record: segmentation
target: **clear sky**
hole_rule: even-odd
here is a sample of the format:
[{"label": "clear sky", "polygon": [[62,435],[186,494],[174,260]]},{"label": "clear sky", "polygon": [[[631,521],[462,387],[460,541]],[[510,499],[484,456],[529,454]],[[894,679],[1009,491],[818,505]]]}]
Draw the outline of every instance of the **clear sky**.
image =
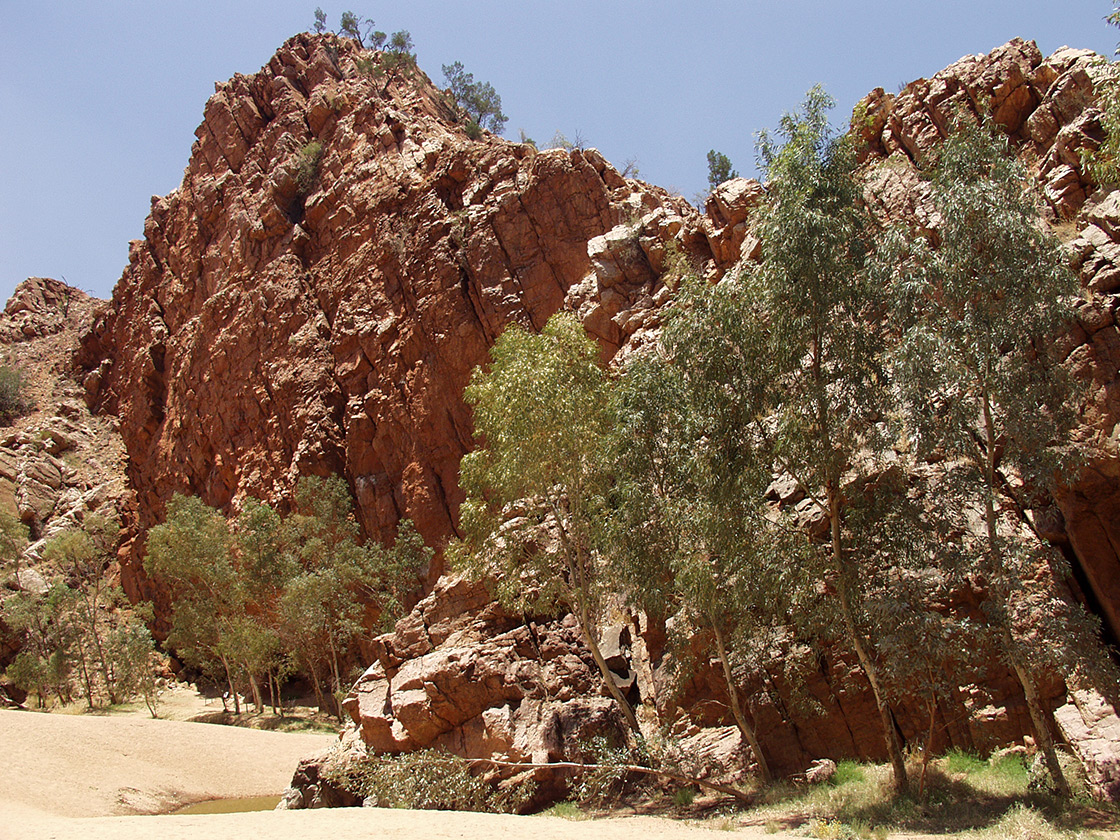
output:
[{"label": "clear sky", "polygon": [[39,2],[0,1],[0,300],[27,276],[53,276],[106,298],[127,263],[128,240],[141,237],[151,198],[178,187],[213,82],[257,71],[288,36],[311,27],[316,5],[322,5],[333,29],[346,8],[375,20],[379,29],[411,31],[420,65],[439,84],[442,65],[456,60],[500,92],[512,139],[522,130],[543,145],[558,131],[596,147],[618,166],[636,157],[642,178],[692,197],[706,186],[706,152],[713,147],[728,155],[742,174],[754,174],[754,133],[798,105],[808,87],[821,82],[839,102],[834,121],[842,124],[857,99],[878,85],[892,91],[913,79],[931,75],[966,54],[986,52],[1016,36],[1035,40],[1045,55],[1064,44],[1113,54],[1120,32],[1104,24],[1111,0],[617,0],[291,0],[46,0]]}]

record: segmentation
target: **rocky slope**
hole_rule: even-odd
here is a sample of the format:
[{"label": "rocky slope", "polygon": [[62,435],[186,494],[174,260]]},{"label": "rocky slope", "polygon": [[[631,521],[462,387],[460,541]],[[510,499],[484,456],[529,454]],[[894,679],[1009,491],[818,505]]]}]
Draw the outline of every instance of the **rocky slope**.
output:
[{"label": "rocky slope", "polygon": [[[89,404],[118,417],[136,499],[132,536],[159,521],[172,492],[188,492],[229,510],[247,493],[283,505],[299,474],[339,472],[349,480],[366,535],[389,539],[400,517],[410,517],[433,546],[456,533],[458,461],[471,445],[471,422],[461,396],[468,377],[506,323],[539,326],[561,306],[575,310],[608,359],[620,359],[651,337],[682,260],[714,280],[758,250],[746,224],[764,190],[741,178],[719,187],[702,215],[679,196],[621,176],[594,150],[538,150],[487,135],[471,142],[427,78],[372,75],[352,41],[302,34],[288,41],[261,72],[216,86],[180,189],[154,204],[110,305],[83,337],[79,357]],[[1114,639],[1120,628],[1120,535],[1114,511],[1120,487],[1115,438],[1120,342],[1113,291],[1120,287],[1120,206],[1083,176],[1078,151],[1100,141],[1092,54],[1067,49],[1045,59],[1032,43],[1014,41],[986,56],[969,57],[893,96],[877,89],[857,108],[870,200],[881,217],[935,225],[915,166],[956,118],[989,110],[1013,137],[1044,187],[1051,222],[1062,225],[1091,297],[1067,342],[1070,362],[1093,386],[1082,439],[1093,468],[1032,515],[1037,530],[1066,548],[1079,574],[1072,588],[1102,614]],[[479,589],[437,575],[430,574],[431,593],[393,633],[373,644],[377,659],[348,700],[356,737],[389,752],[436,744],[471,754],[570,756],[577,728],[563,723],[576,701],[598,716],[584,654],[562,621],[501,615]],[[822,754],[855,754],[874,746],[875,709],[846,657],[820,657],[808,686],[826,713],[810,719],[782,707],[780,674],[767,678],[777,691],[754,711],[776,767],[793,771]],[[943,708],[947,745],[985,748],[1020,738],[1029,728],[1021,697],[998,674]],[[613,630],[619,675],[670,720],[679,701],[662,688],[659,633],[626,619]],[[686,692],[683,704],[705,725],[722,721],[720,692],[701,676]],[[137,540],[123,550],[123,573],[133,593],[150,592],[139,565],[143,547]],[[1067,706],[1089,731],[1110,726],[1108,714],[1086,702]],[[922,724],[900,712],[899,726],[911,738]],[[1057,680],[1048,689],[1054,705],[1062,704],[1066,688]]]},{"label": "rocky slope", "polygon": [[[119,521],[132,506],[125,478],[125,450],[112,416],[92,416],[83,398],[84,390],[74,376],[73,358],[80,336],[103,310],[107,304],[54,279],[31,278],[17,286],[0,317],[0,361],[22,375],[29,410],[0,431],[0,509],[17,515],[28,528],[31,542],[23,556],[18,581],[9,567],[0,568],[0,598],[21,589],[41,592],[53,578],[55,571],[39,559],[45,541],[62,531],[80,527],[87,514],[94,512]],[[18,640],[7,635],[0,622],[0,668],[18,650]]]}]

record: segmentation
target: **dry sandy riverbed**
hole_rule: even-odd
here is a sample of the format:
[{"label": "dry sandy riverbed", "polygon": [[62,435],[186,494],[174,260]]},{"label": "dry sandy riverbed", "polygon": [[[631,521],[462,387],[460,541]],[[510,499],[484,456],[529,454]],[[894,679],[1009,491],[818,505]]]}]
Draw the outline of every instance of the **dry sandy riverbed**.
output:
[{"label": "dry sandy riverbed", "polygon": [[277,795],[285,788],[299,759],[326,748],[336,739],[330,735],[283,733],[142,717],[69,715],[0,710],[0,840],[37,840],[71,838],[114,840],[191,838],[329,837],[335,840],[370,837],[493,840],[504,837],[549,840],[581,840],[591,833],[599,840],[713,838],[711,830],[652,816],[578,822],[556,818],[372,809],[352,809],[173,816],[165,812],[188,803],[209,799]]},{"label": "dry sandy riverbed", "polygon": [[[601,840],[716,840],[719,836],[770,837],[761,826],[739,826],[729,833],[723,820],[713,822],[709,827],[645,815],[577,822],[553,817],[371,809],[346,809],[194,815],[173,815],[166,812],[189,803],[212,799],[277,795],[285,788],[299,759],[327,748],[335,739],[334,735],[273,732],[226,726],[132,716],[66,715],[0,710],[0,840],[80,839],[85,840],[230,840],[296,837],[365,840],[372,836],[393,840],[584,840],[590,835]],[[180,712],[198,711],[188,703]],[[174,703],[163,708],[174,715]]]}]

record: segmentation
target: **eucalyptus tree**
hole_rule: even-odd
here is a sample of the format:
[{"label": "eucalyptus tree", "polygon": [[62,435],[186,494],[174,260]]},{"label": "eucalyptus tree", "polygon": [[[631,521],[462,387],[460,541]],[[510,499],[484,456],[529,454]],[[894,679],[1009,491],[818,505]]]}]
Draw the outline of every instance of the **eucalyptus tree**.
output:
[{"label": "eucalyptus tree", "polygon": [[20,561],[28,542],[28,529],[18,516],[6,510],[0,510],[0,554],[4,560],[11,560],[13,567],[13,584],[20,589],[19,569]]},{"label": "eucalyptus tree", "polygon": [[246,675],[259,709],[260,694],[257,676],[263,674],[268,684],[270,699],[274,712],[279,713],[280,686],[291,670],[292,651],[287,650],[283,642],[280,603],[286,585],[298,571],[298,565],[294,557],[284,549],[282,520],[278,513],[269,505],[248,496],[243,502],[236,518],[231,524],[232,548],[235,554],[239,571],[245,583],[248,599],[253,605],[252,613],[239,618],[234,634],[239,640],[237,647],[243,651]]},{"label": "eucalyptus tree", "polygon": [[863,537],[882,533],[877,526],[860,536],[844,516],[854,503],[874,504],[874,483],[859,497],[843,485],[875,469],[874,459],[889,443],[884,422],[889,409],[883,362],[883,337],[876,322],[884,300],[867,272],[871,222],[855,172],[857,158],[848,137],[833,134],[826,115],[833,102],[819,86],[811,90],[799,112],[783,116],[776,138],[762,132],[758,142],[759,159],[767,177],[767,199],[754,226],[763,246],[758,268],[744,275],[745,299],[754,301],[756,318],[743,322],[743,373],[760,399],[758,407],[767,422],[754,425],[768,443],[778,468],[793,475],[828,524],[828,544],[820,559],[835,582],[839,618],[874,694],[897,791],[909,787],[900,741],[869,635],[875,631],[862,619],[860,585],[866,563],[890,561]]},{"label": "eucalyptus tree", "polygon": [[[907,407],[907,429],[919,451],[950,458],[949,478],[958,495],[958,509],[979,511],[978,568],[987,585],[986,615],[1004,659],[1022,686],[1038,743],[1060,794],[1069,795],[1037,684],[1041,668],[1057,665],[1065,676],[1075,666],[1073,653],[1087,642],[1071,631],[1086,615],[1072,609],[1063,617],[1033,603],[1021,586],[1039,560],[1040,542],[1032,536],[1010,489],[1016,479],[1034,493],[1053,489],[1056,482],[1073,473],[1069,433],[1076,420],[1077,389],[1053,355],[1053,337],[1071,321],[1078,287],[1059,246],[1040,221],[1037,199],[1027,185],[1027,172],[1009,150],[1006,139],[989,125],[959,124],[942,146],[933,173],[933,198],[940,217],[936,247],[923,238],[896,231],[884,249],[896,279],[897,306],[907,328],[896,361],[898,385]],[[1042,640],[1035,631],[1043,618],[1057,633]]]},{"label": "eucalyptus tree", "polygon": [[[306,476],[296,484],[295,509],[279,528],[285,552],[293,560],[276,607],[280,633],[298,664],[305,668],[321,705],[340,715],[339,701],[347,687],[347,660],[369,625],[368,608],[376,609],[383,629],[400,617],[406,597],[415,590],[432,554],[409,520],[402,520],[393,546],[386,548],[372,540],[362,545],[348,484],[343,478]],[[324,683],[329,684],[330,701],[323,690]]]},{"label": "eucalyptus tree", "polygon": [[732,163],[729,157],[724,154],[713,149],[707,153],[709,190],[713,190],[721,184],[731,179],[738,177],[739,173],[732,168]]},{"label": "eucalyptus tree", "polygon": [[502,112],[501,97],[489,82],[476,82],[472,73],[466,72],[461,62],[457,61],[449,65],[443,65],[442,70],[449,90],[457,106],[467,114],[469,120],[476,126],[500,134],[509,118]]},{"label": "eucalyptus tree", "polygon": [[[114,521],[91,513],[80,528],[63,531],[48,541],[43,550],[44,559],[58,564],[70,582],[73,593],[73,616],[80,629],[76,650],[85,684],[87,701],[92,709],[95,691],[90,670],[96,666],[110,705],[122,700],[113,672],[115,663],[107,651],[105,638],[113,623],[105,609],[120,605],[125,600],[119,587],[107,586],[104,574],[115,549],[119,527]],[[91,655],[87,658],[86,645],[92,645]]]},{"label": "eucalyptus tree", "polygon": [[4,620],[12,629],[23,633],[23,647],[4,672],[20,689],[37,694],[39,707],[46,708],[50,691],[55,693],[60,704],[68,703],[72,700],[71,679],[81,630],[74,618],[74,602],[78,595],[64,583],[58,581],[45,592],[20,592],[4,601]]},{"label": "eucalyptus tree", "polygon": [[[725,356],[704,338],[714,338],[709,308],[697,302],[678,311],[662,333],[662,351],[639,356],[627,368],[618,386],[618,418],[612,454],[615,471],[608,544],[614,577],[632,601],[652,615],[685,623],[696,635],[676,633],[677,647],[693,649],[700,638],[709,641],[708,651],[718,660],[733,720],[754,755],[762,782],[771,782],[772,774],[741,691],[737,664],[758,665],[744,660],[786,615],[783,608],[795,598],[782,574],[791,556],[776,526],[762,513],[763,492],[770,479],[770,468],[758,460],[757,449],[743,432],[751,422],[733,409],[742,405],[734,391],[706,377],[706,363]],[[677,662],[689,662],[695,658],[678,650]]]},{"label": "eucalyptus tree", "polygon": [[235,680],[239,665],[231,654],[230,640],[231,622],[245,614],[248,601],[244,580],[233,560],[229,524],[224,516],[195,497],[176,495],[168,502],[166,522],[149,530],[144,565],[149,574],[164,581],[170,590],[173,606],[168,642],[187,663],[224,682],[235,701],[235,712],[241,713]]},{"label": "eucalyptus tree", "polygon": [[512,324],[492,347],[490,367],[476,369],[464,396],[473,409],[477,449],[461,460],[461,484],[467,496],[460,510],[464,539],[451,549],[456,561],[476,577],[496,576],[499,599],[528,611],[550,611],[562,606],[573,612],[607,689],[635,733],[639,729],[634,711],[613,678],[596,637],[600,603],[607,579],[598,548],[610,480],[603,454],[613,421],[609,377],[599,362],[599,350],[572,313],[558,313],[537,334]]}]

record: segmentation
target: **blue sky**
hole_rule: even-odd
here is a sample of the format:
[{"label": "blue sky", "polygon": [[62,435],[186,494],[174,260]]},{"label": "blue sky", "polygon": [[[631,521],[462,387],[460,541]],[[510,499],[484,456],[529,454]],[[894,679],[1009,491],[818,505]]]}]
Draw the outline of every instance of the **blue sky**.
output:
[{"label": "blue sky", "polygon": [[56,0],[40,3],[0,0],[0,104],[0,299],[27,275],[54,276],[106,298],[127,263],[128,241],[141,236],[151,197],[177,188],[213,82],[257,71],[288,36],[311,27],[315,5],[322,5],[333,29],[346,8],[373,19],[382,30],[409,29],[421,67],[439,83],[442,65],[459,59],[477,79],[490,81],[502,96],[509,138],[525,133],[544,144],[558,131],[579,136],[617,165],[636,157],[643,178],[691,197],[706,186],[706,153],[711,147],[728,154],[742,174],[753,174],[754,132],[775,125],[782,111],[795,108],[811,85],[822,82],[838,102],[835,122],[843,122],[857,99],[877,85],[894,91],[903,83],[934,73],[964,55],[988,51],[1015,36],[1036,40],[1045,55],[1064,44],[1112,54],[1120,34],[1102,21],[1113,5],[1107,0],[739,0],[643,0],[411,0],[407,3],[264,0],[229,2],[162,0]]}]

